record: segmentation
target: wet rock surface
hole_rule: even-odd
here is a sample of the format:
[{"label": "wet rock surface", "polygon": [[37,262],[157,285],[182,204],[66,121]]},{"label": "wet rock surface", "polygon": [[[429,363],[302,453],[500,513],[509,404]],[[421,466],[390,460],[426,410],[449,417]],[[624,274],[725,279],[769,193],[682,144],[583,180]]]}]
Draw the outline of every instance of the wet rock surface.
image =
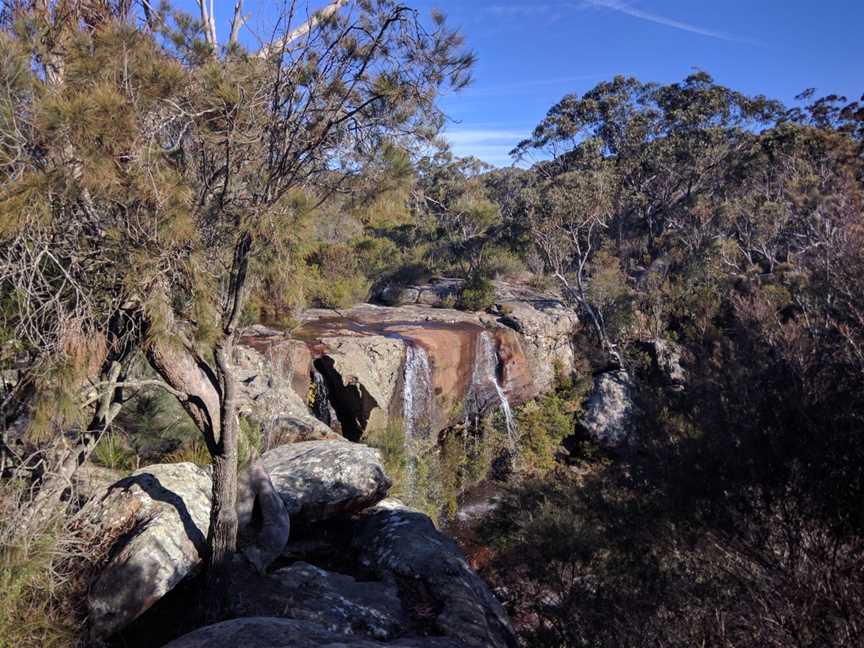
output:
[{"label": "wet rock surface", "polygon": [[[346,437],[359,440],[367,429],[381,429],[392,421],[404,418],[409,405],[409,416],[421,409],[425,414],[427,431],[434,433],[458,422],[460,418],[486,413],[505,404],[522,403],[554,387],[557,368],[566,373],[574,369],[572,337],[579,320],[557,297],[503,282],[495,282],[497,305],[490,313],[472,313],[445,308],[446,301],[431,306],[411,295],[428,293],[441,287],[445,295],[451,293],[459,280],[444,280],[431,286],[403,287],[393,293],[377,293],[390,307],[360,304],[336,314],[331,311],[311,310],[304,314],[303,325],[294,333],[311,347],[315,366],[327,377],[327,388]],[[424,402],[417,406],[417,389],[412,389],[413,407],[406,398],[406,371],[419,352],[425,356],[429,369],[428,387],[423,395]],[[479,385],[477,360],[482,360],[487,337],[494,343],[494,356],[491,369],[483,368]]]},{"label": "wet rock surface", "polygon": [[385,475],[379,451],[363,445],[339,441],[312,441],[281,446],[267,452],[260,459],[261,466],[269,475],[275,489],[281,498],[291,519],[309,523],[336,515],[356,512],[373,505],[385,498],[391,484],[390,479]]},{"label": "wet rock surface", "polygon": [[322,439],[335,437],[334,431],[311,414],[305,400],[310,387],[312,367],[312,355],[307,345],[280,332],[261,326],[254,326],[244,331],[234,352],[232,361],[238,388],[238,399],[240,414],[251,418],[261,424],[266,447],[282,443]]},{"label": "wet rock surface", "polygon": [[192,463],[154,465],[144,468],[106,488],[82,509],[75,522],[83,541],[95,551],[105,551],[107,561],[92,585],[87,600],[90,624],[95,636],[109,636],[137,618],[181,581],[200,567],[205,554],[210,512],[211,480],[206,470]]}]

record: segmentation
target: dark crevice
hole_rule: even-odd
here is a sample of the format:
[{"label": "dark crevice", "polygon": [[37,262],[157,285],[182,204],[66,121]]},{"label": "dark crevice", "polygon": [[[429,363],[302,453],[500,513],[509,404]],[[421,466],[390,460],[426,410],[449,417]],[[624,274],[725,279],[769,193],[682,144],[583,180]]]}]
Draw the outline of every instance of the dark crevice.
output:
[{"label": "dark crevice", "polygon": [[363,385],[358,382],[349,382],[346,386],[342,377],[336,369],[332,358],[324,356],[314,360],[314,366],[323,378],[329,401],[338,420],[341,434],[347,439],[354,442],[359,442],[366,428],[371,413],[378,405]]}]

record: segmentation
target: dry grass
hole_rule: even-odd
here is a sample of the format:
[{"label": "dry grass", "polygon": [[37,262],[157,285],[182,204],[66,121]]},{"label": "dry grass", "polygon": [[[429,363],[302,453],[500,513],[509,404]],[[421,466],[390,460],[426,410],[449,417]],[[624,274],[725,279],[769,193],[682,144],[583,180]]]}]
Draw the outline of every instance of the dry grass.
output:
[{"label": "dry grass", "polygon": [[7,484],[0,487],[0,648],[69,648],[80,645],[81,624],[78,606],[81,598],[73,593],[82,591],[80,576],[76,576],[77,550],[68,529],[68,519],[59,514],[56,519],[46,520],[35,530],[27,531],[18,523],[28,503],[22,488]]}]

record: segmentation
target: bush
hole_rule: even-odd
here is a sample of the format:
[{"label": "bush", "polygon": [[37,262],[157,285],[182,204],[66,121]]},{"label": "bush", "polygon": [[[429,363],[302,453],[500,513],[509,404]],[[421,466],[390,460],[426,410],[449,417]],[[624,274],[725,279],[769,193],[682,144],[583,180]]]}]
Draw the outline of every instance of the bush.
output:
[{"label": "bush", "polygon": [[70,648],[79,644],[81,621],[76,613],[76,585],[80,585],[74,573],[68,572],[73,544],[64,517],[42,520],[37,530],[26,533],[19,524],[29,503],[23,496],[25,488],[7,482],[0,490],[0,648]]},{"label": "bush", "polygon": [[513,277],[522,275],[527,272],[527,266],[519,256],[513,252],[505,248],[495,247],[487,254],[485,262],[485,272],[489,275],[495,277]]},{"label": "bush", "polygon": [[460,309],[470,311],[482,311],[487,309],[494,305],[495,301],[495,288],[491,281],[478,273],[474,273],[466,282],[461,293],[459,305]]},{"label": "bush", "polygon": [[125,472],[130,472],[136,469],[140,463],[140,459],[129,443],[128,439],[124,433],[116,431],[108,431],[102,437],[92,453],[92,461],[98,465],[114,470]]},{"label": "bush", "polygon": [[788,499],[771,507],[761,503],[730,521],[729,526],[704,525],[689,517],[679,517],[649,484],[635,483],[621,466],[597,464],[578,477],[564,471],[514,487],[481,526],[480,537],[493,548],[493,558],[485,573],[499,592],[504,592],[512,618],[521,621],[520,636],[528,648],[582,648],[726,646],[745,648],[808,646],[835,646],[847,648],[861,645],[862,635],[857,622],[864,613],[864,583],[859,569],[864,554],[858,540],[843,537]]},{"label": "bush", "polygon": [[393,484],[390,491],[392,497],[404,500],[406,495],[406,485],[405,481],[407,460],[405,446],[405,438],[402,420],[394,418],[390,420],[384,429],[367,429],[362,440],[365,443],[381,452],[382,459],[386,474],[391,480]]}]

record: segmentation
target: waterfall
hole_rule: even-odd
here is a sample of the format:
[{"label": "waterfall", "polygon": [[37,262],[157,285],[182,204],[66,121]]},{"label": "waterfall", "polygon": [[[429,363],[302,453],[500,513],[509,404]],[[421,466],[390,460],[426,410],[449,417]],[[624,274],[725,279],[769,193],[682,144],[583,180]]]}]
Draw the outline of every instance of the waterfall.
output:
[{"label": "waterfall", "polygon": [[405,437],[406,446],[412,443],[416,438],[424,436],[428,433],[431,424],[432,388],[432,379],[429,359],[426,351],[420,346],[407,342],[403,381],[403,410]]},{"label": "waterfall", "polygon": [[332,420],[329,399],[328,389],[323,375],[318,371],[314,369],[313,374],[314,387],[313,398],[311,405],[312,412],[317,419],[329,426],[332,426]]},{"label": "waterfall", "polygon": [[498,406],[504,417],[507,435],[511,445],[515,448],[515,443],[517,435],[517,427],[509,400],[498,378],[498,358],[493,336],[484,330],[479,336],[471,385],[466,406],[466,421],[469,411],[473,408],[473,415],[478,418],[487,404],[483,402],[484,391],[488,391],[490,387],[494,390],[494,397],[497,401]]}]

